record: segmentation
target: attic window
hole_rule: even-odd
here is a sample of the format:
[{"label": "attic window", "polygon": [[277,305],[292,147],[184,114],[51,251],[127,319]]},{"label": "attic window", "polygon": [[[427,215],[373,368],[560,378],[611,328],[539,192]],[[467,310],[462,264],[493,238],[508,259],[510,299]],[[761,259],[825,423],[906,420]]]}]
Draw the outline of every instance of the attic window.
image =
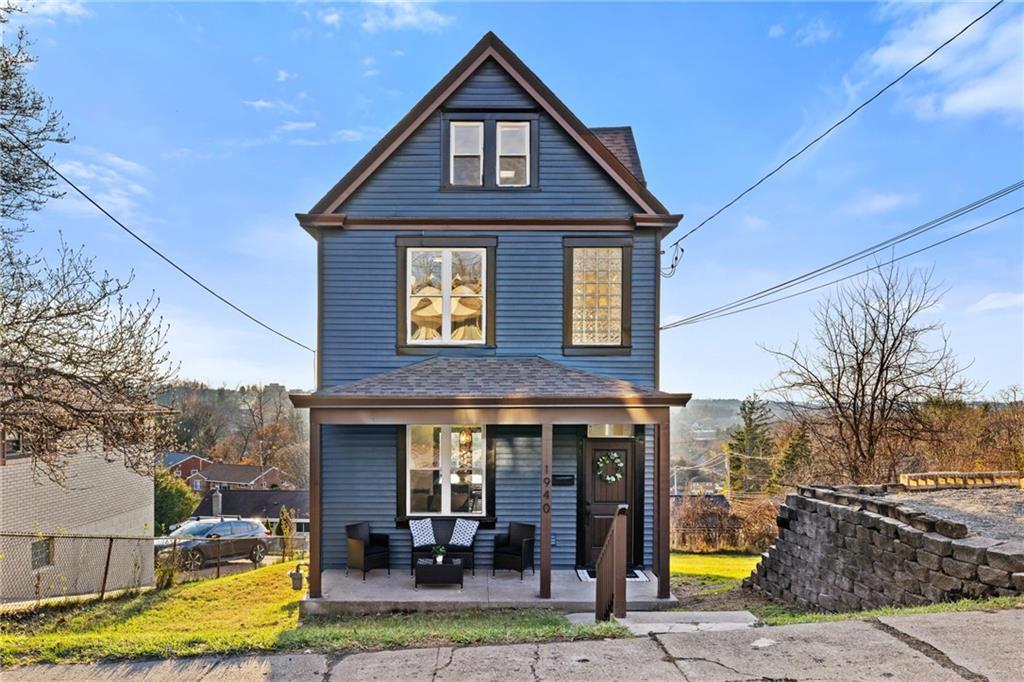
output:
[{"label": "attic window", "polygon": [[496,128],[497,132],[497,185],[502,186],[523,187],[530,185],[530,161],[529,157],[530,143],[530,124],[527,120],[520,122],[497,122]]},{"label": "attic window", "polygon": [[454,186],[482,186],[483,180],[484,126],[482,122],[458,122],[452,121],[450,125],[450,184]]}]

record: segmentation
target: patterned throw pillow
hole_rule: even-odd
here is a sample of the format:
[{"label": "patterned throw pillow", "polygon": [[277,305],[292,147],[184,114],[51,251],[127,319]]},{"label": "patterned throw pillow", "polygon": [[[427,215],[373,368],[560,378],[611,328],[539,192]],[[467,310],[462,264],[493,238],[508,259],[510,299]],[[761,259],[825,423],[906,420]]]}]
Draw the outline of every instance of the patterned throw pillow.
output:
[{"label": "patterned throw pillow", "polygon": [[471,546],[480,522],[474,520],[457,519],[452,534],[451,545],[466,547]]},{"label": "patterned throw pillow", "polygon": [[430,519],[409,520],[409,527],[412,535],[413,547],[424,547],[436,545],[433,529],[433,525]]}]

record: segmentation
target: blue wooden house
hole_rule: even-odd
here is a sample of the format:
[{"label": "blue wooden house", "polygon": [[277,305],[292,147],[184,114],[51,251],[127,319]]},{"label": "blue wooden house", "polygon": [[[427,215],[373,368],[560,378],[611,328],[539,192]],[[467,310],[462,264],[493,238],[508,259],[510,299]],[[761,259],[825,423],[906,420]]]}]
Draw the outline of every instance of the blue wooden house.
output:
[{"label": "blue wooden house", "polygon": [[656,577],[659,597],[669,596],[669,407],[685,405],[690,395],[662,392],[658,385],[660,242],[680,221],[648,190],[630,127],[587,128],[506,45],[490,32],[298,222],[317,242],[318,308],[316,392],[291,396],[310,416],[310,597],[320,597],[322,572],[346,567],[346,524],[366,521],[373,532],[388,534],[392,567],[409,569],[411,519],[464,518],[480,522],[474,550],[476,567],[490,566],[495,535],[517,522],[536,525],[539,597],[551,596],[551,571],[592,566],[606,539],[617,506],[628,503],[628,563]]}]

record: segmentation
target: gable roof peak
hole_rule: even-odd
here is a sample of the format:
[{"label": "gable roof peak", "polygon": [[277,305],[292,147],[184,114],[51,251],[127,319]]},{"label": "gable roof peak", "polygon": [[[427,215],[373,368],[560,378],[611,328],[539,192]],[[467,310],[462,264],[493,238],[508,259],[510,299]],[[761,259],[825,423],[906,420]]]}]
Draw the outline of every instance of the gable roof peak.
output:
[{"label": "gable roof peak", "polygon": [[333,214],[342,203],[378,169],[382,163],[487,60],[492,59],[512,77],[545,111],[647,215],[667,215],[669,210],[647,189],[645,182],[612,151],[604,143],[597,134],[586,126],[493,31],[488,31],[458,63],[311,209],[310,214]]}]

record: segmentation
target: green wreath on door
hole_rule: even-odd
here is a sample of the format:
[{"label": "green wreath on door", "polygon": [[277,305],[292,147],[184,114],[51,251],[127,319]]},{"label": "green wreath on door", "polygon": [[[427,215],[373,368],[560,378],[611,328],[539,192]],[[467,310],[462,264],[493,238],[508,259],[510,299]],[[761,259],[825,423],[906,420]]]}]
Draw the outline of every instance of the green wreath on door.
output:
[{"label": "green wreath on door", "polygon": [[603,454],[598,457],[595,463],[595,473],[600,480],[607,484],[615,484],[623,479],[625,466],[621,456],[617,451],[611,451]]}]

